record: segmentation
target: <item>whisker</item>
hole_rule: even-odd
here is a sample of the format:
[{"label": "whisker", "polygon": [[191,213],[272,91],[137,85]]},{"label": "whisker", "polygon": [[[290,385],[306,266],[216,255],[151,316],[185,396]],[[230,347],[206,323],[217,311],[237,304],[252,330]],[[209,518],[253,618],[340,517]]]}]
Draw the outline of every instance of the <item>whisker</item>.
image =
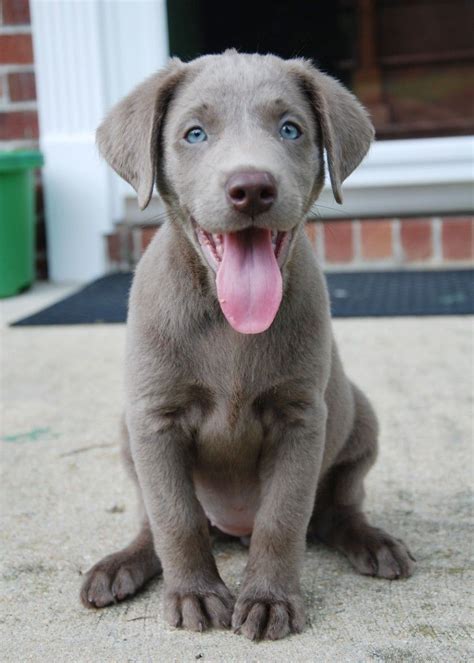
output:
[{"label": "whisker", "polygon": [[141,219],[139,223],[144,224],[144,225],[150,223],[157,222],[165,220],[169,217],[169,213],[168,211],[164,211],[154,215],[142,220]]},{"label": "whisker", "polygon": [[316,208],[331,210],[329,211],[336,212],[341,218],[345,218],[352,215],[345,209],[343,209],[325,205],[315,202],[310,210],[310,213],[315,211]]}]

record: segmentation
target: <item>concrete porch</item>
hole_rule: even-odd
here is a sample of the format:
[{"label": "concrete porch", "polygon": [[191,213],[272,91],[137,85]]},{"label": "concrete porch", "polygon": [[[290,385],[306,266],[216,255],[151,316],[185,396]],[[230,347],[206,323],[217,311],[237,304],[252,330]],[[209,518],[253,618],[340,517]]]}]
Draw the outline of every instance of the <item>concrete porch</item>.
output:
[{"label": "concrete porch", "polygon": [[[127,543],[134,531],[134,492],[121,467],[115,435],[122,402],[122,362],[125,329],[123,324],[9,329],[5,324],[66,294],[46,286],[2,303],[1,371],[3,404],[1,440],[2,456],[2,661],[144,662],[149,661],[305,661],[338,662],[466,661],[472,656],[471,631],[472,544],[471,511],[472,462],[473,318],[460,317],[335,320],[334,327],[348,374],[365,389],[375,404],[382,426],[380,457],[368,481],[367,508],[374,523],[407,540],[418,561],[417,572],[409,581],[390,582],[357,576],[341,556],[321,546],[307,550],[303,580],[309,622],[304,634],[275,643],[254,644],[229,632],[210,631],[202,635],[172,630],[164,625],[161,609],[162,581],[155,581],[136,599],[99,612],[87,611],[79,603],[80,574],[102,556]],[[237,591],[247,554],[237,543],[217,546],[216,555],[221,573],[232,590]]]}]

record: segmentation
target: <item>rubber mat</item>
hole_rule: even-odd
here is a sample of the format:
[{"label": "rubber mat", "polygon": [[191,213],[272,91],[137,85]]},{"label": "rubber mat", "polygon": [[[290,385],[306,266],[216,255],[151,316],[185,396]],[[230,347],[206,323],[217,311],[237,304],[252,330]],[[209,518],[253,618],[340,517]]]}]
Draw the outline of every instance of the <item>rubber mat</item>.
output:
[{"label": "rubber mat", "polygon": [[[474,314],[474,270],[421,270],[417,271],[333,272],[326,274],[331,300],[332,317],[378,317]],[[89,324],[98,323],[122,323],[126,321],[128,295],[132,277],[132,273],[117,273],[105,276],[89,284],[77,292],[37,313],[15,322],[12,326]]]}]

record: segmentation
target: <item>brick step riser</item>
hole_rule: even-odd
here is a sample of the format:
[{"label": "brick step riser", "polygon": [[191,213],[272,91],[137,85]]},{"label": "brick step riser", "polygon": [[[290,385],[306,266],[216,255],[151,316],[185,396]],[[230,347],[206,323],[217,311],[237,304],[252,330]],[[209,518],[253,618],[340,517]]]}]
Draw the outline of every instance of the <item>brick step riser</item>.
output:
[{"label": "brick step riser", "polygon": [[[380,267],[415,266],[420,267],[449,266],[453,265],[472,266],[474,258],[474,222],[472,217],[463,216],[402,219],[369,219],[336,221],[309,221],[306,225],[306,231],[320,263],[324,268],[367,269]],[[106,236],[106,249],[109,265],[112,270],[126,270],[133,269],[159,227],[155,225],[144,226],[122,223],[116,226],[115,232]]]}]

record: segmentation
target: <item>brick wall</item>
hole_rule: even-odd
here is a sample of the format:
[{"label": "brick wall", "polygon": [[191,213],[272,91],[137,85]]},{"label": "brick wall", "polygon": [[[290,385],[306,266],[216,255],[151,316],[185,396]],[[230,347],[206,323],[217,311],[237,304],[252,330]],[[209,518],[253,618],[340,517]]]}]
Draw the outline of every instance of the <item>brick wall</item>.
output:
[{"label": "brick wall", "polygon": [[0,9],[0,149],[33,148],[37,147],[38,135],[38,124],[33,53],[29,6],[28,0],[1,0]]},{"label": "brick wall", "polygon": [[455,265],[460,266],[472,265],[474,257],[473,218],[468,216],[449,216],[439,217],[361,219],[356,220],[316,222],[310,230],[312,242],[321,263],[327,268],[351,269],[405,266],[409,267],[424,268]]},{"label": "brick wall", "polygon": [[[0,0],[0,151],[23,149],[37,149],[39,134],[36,95],[34,63],[29,4],[28,0]],[[38,172],[36,180],[37,240],[37,274],[39,278],[46,278],[47,272],[44,218],[40,176]]]},{"label": "brick wall", "polygon": [[[328,270],[392,269],[397,267],[422,268],[473,266],[474,257],[474,222],[472,217],[465,216],[369,219],[330,221],[313,220],[307,223],[306,231],[321,265]],[[160,226],[154,225],[141,226],[136,224],[118,223],[114,232],[106,236],[106,249],[111,270],[127,270],[133,268]]]}]

